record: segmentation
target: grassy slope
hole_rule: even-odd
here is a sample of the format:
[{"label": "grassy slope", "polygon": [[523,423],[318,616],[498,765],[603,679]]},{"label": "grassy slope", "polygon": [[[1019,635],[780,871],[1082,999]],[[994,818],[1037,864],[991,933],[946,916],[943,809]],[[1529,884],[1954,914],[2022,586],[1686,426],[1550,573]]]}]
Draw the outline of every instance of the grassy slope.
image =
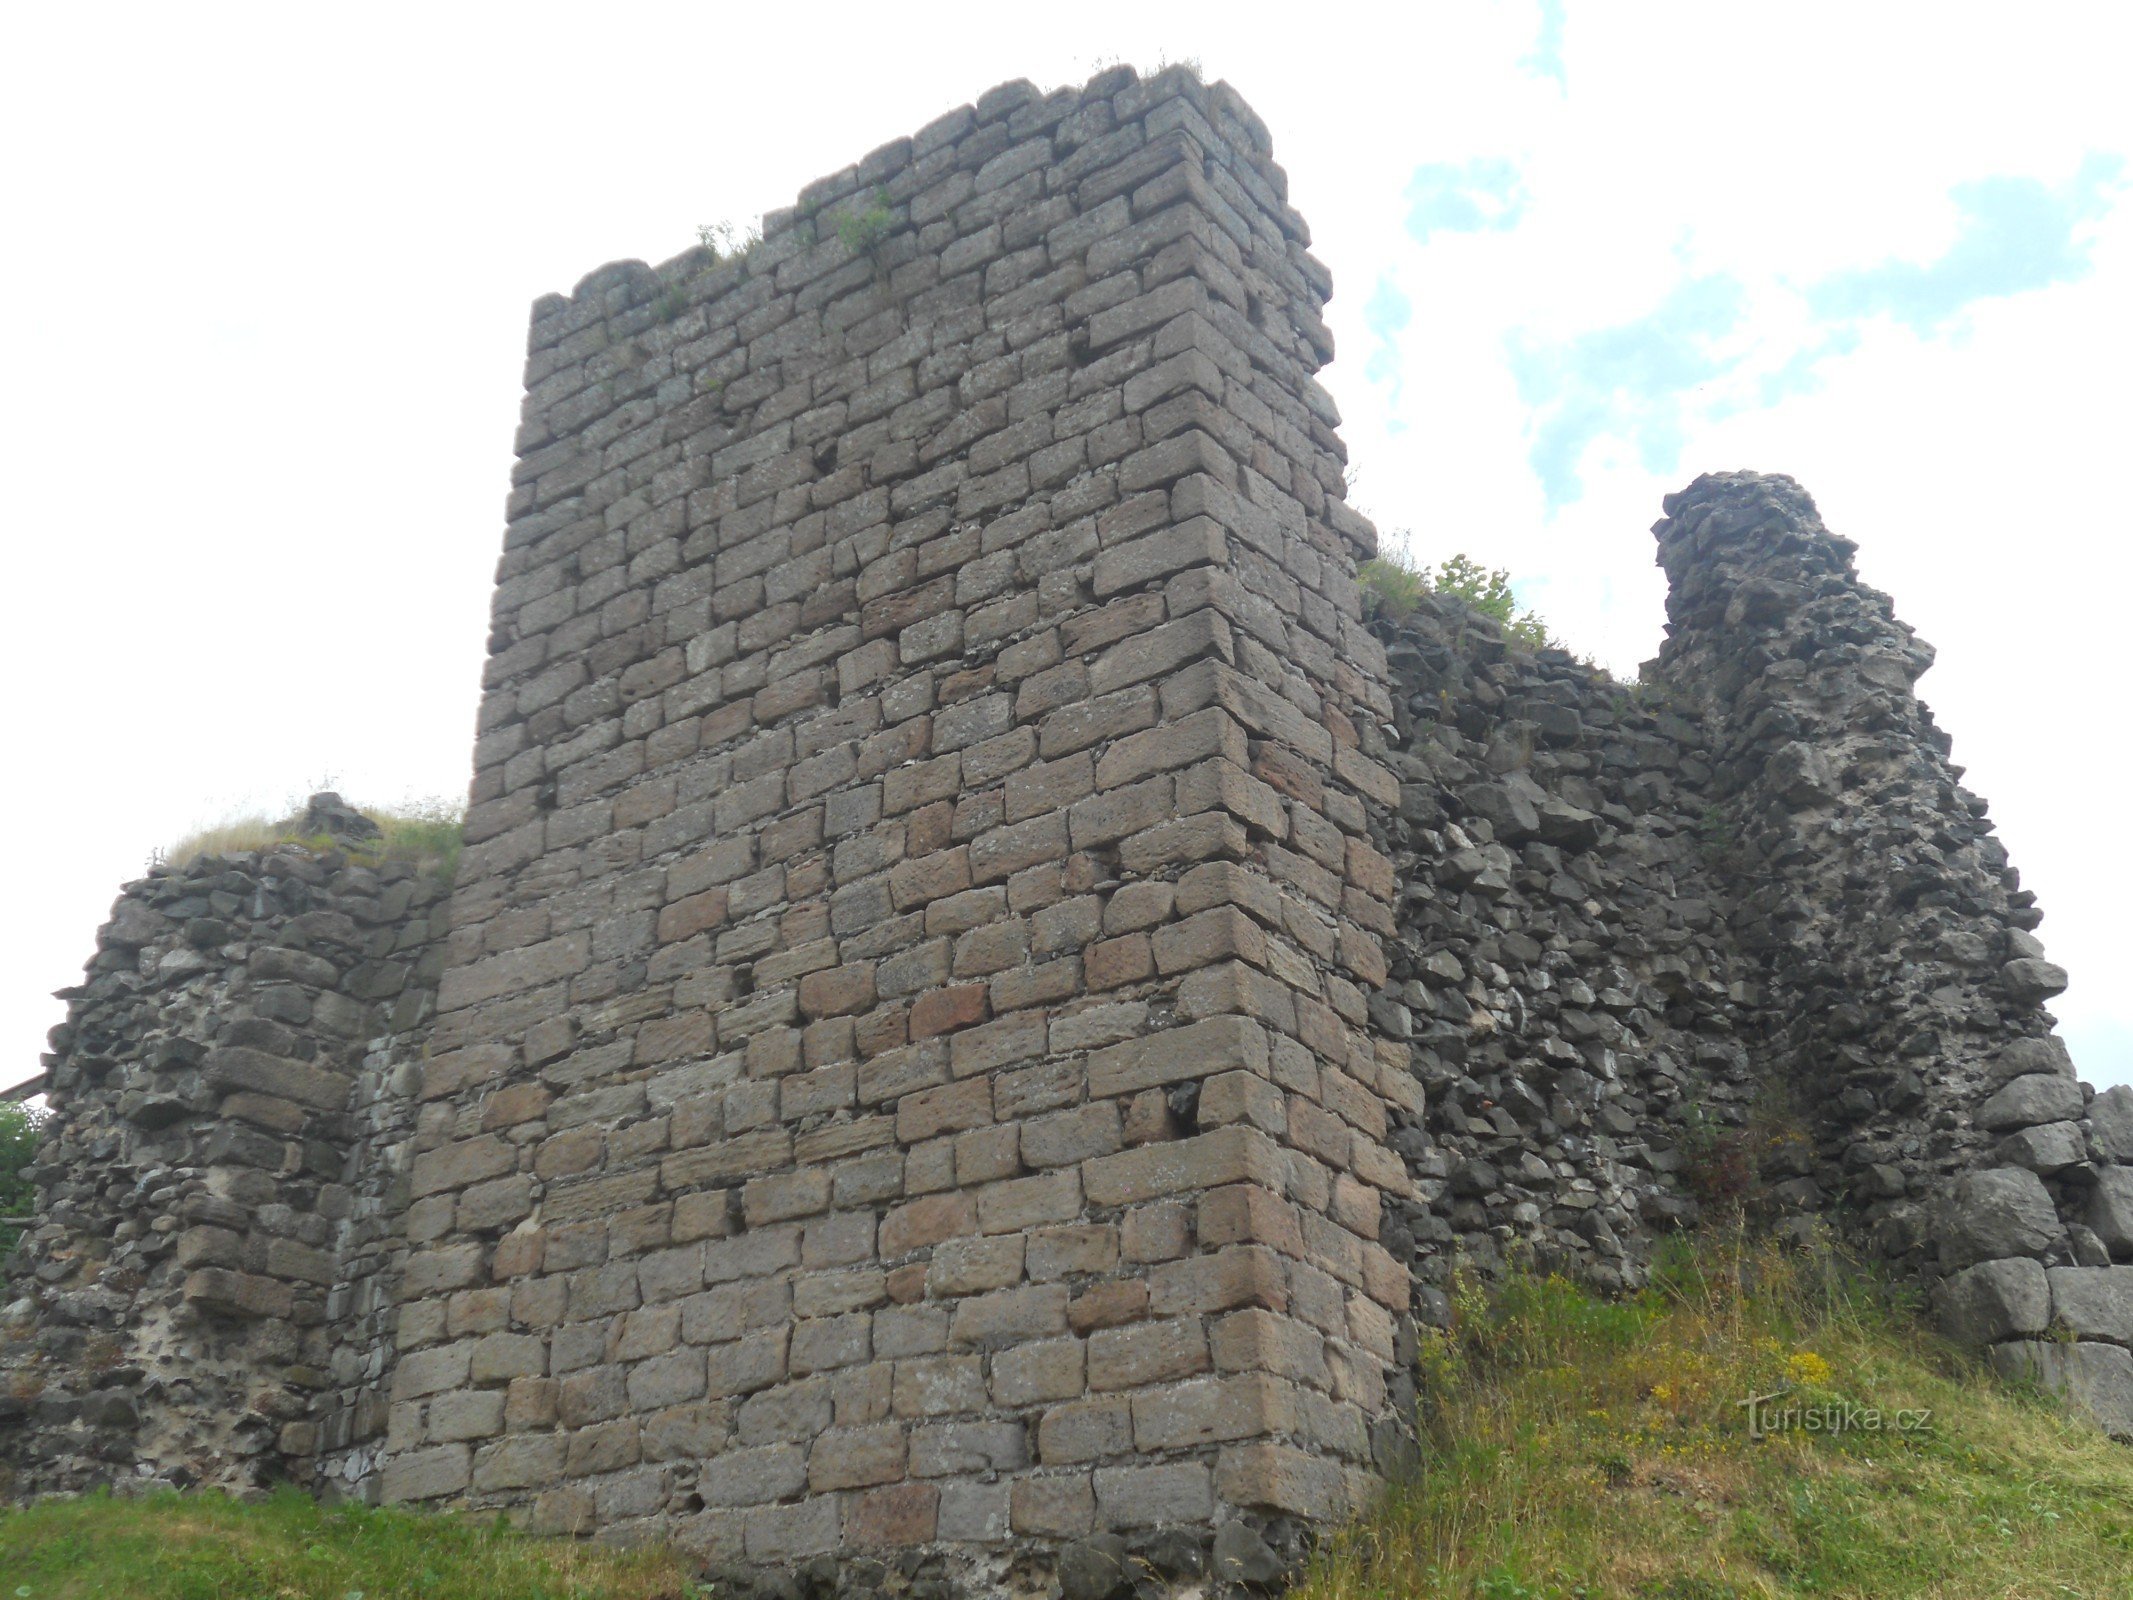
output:
[{"label": "grassy slope", "polygon": [[[1519,1280],[1492,1300],[1463,1291],[1457,1333],[1424,1351],[1428,1409],[1423,1472],[1328,1551],[1301,1593],[1310,1600],[1455,1596],[1463,1600],[1744,1600],[1748,1597],[1930,1597],[1934,1600],[2124,1600],[2133,1594],[2133,1454],[2042,1397],[1990,1381],[1970,1359],[1929,1335],[1885,1293],[1821,1258],[1710,1240],[1670,1262],[1659,1287],[1631,1304],[1594,1302],[1559,1280]],[[1754,1442],[1736,1400],[1789,1387],[1800,1403],[1931,1410],[1929,1431],[1793,1432]]]},{"label": "grassy slope", "polygon": [[390,1511],[324,1510],[302,1494],[286,1491],[250,1507],[213,1495],[117,1500],[104,1497],[41,1503],[27,1510],[0,1512],[0,1600],[356,1600],[672,1600],[693,1595],[683,1562],[663,1553],[620,1554],[568,1541],[537,1540],[512,1534],[492,1522]]},{"label": "grassy slope", "polygon": [[[2133,1595],[2133,1455],[2039,1396],[1992,1382],[1877,1289],[1823,1259],[1715,1238],[1671,1261],[1655,1289],[1632,1303],[1597,1302],[1558,1280],[1521,1278],[1491,1298],[1467,1286],[1457,1296],[1458,1332],[1425,1348],[1425,1469],[1371,1517],[1331,1542],[1301,1600],[1785,1600],[1806,1596],[1886,1600],[2126,1600]],[[680,1600],[691,1594],[683,1564],[662,1554],[627,1556],[507,1535],[473,1519],[322,1509],[291,1493],[248,1508],[214,1497],[58,1502],[0,1514],[0,1600],[613,1600]],[[1735,1400],[1790,1385],[1799,1401],[1932,1411],[1929,1432],[1795,1433],[1753,1442]]]}]

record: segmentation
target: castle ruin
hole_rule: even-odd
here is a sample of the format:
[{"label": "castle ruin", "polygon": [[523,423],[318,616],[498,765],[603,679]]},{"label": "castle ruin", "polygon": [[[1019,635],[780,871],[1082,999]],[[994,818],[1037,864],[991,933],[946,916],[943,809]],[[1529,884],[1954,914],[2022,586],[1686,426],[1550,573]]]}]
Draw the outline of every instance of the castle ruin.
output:
[{"label": "castle ruin", "polygon": [[1789,478],[1718,473],[1669,498],[1655,534],[1670,586],[1666,644],[1636,686],[1517,643],[1454,599],[1371,618],[1355,578],[1376,534],[1346,502],[1322,308],[1331,290],[1260,121],[1227,85],[1116,69],[1054,94],[1010,83],[806,189],[745,254],[607,266],[536,308],[457,881],[295,845],[160,869],[123,892],[47,1059],[55,1117],[5,1315],[0,1450],[15,1492],[293,1480],[341,1498],[504,1509],[545,1530],[671,1540],[719,1569],[807,1569],[835,1591],[1108,1595],[1121,1562],[1221,1592],[1275,1583],[1315,1529],[1361,1508],[1410,1455],[1416,1328],[1442,1323],[1450,1264],[1523,1250],[1594,1282],[1633,1287],[1658,1235],[1693,1220],[1713,1149],[1759,1163],[1773,1205],[1838,1227],[1934,1290],[1947,1326],[2133,1435],[2133,1091],[2083,1086],[2041,1007],[2066,984],[2033,935],[2040,919],[1912,685],[1932,659]]}]

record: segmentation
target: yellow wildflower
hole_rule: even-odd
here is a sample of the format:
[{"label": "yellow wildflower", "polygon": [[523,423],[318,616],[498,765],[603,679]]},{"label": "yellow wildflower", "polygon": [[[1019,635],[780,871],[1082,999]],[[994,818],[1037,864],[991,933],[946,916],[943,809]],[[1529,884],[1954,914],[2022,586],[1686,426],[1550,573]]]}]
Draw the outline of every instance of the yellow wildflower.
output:
[{"label": "yellow wildflower", "polygon": [[1818,1388],[1826,1386],[1831,1376],[1830,1364],[1816,1352],[1802,1350],[1796,1352],[1786,1360],[1787,1377],[1801,1386]]}]

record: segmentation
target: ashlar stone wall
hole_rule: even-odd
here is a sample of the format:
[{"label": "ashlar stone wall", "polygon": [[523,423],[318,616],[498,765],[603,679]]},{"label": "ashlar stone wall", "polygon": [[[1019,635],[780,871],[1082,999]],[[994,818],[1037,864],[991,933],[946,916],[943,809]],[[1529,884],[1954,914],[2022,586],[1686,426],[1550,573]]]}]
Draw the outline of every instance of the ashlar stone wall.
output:
[{"label": "ashlar stone wall", "polygon": [[521,453],[498,581],[469,827],[414,1156],[385,1496],[529,1510],[539,1526],[672,1538],[713,1560],[763,1563],[944,1544],[981,1555],[1182,1528],[1337,1517],[1368,1495],[1399,1448],[1409,1276],[1379,1238],[1411,1178],[1385,1143],[1392,1109],[1419,1101],[1403,1045],[1373,1037],[1367,1011],[1393,925],[1384,651],[1362,625],[1353,567],[1374,534],[1344,503],[1334,409],[1312,375],[1332,351],[1319,313],[1329,287],[1258,120],[1227,87],[1117,70],[1052,95],[1011,83],[808,189],[744,256],[611,266],[535,308]]}]

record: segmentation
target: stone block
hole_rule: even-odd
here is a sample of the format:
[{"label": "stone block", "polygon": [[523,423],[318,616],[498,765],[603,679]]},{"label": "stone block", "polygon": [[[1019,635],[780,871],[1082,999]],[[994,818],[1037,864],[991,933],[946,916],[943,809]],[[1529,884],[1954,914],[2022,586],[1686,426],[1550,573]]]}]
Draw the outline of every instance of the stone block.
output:
[{"label": "stone block", "polygon": [[1935,1295],[1941,1329],[1952,1339],[1974,1346],[1985,1346],[2008,1338],[2040,1335],[2050,1323],[2052,1295],[2044,1266],[2031,1258],[2013,1258],[1982,1263],[1943,1280]]},{"label": "stone block", "polygon": [[2023,958],[2007,962],[2001,969],[2001,982],[2008,996],[2016,1005],[2024,1007],[2036,1006],[2065,991],[2070,980],[2065,968],[2039,958]]},{"label": "stone block", "polygon": [[1980,1126],[1991,1131],[2004,1131],[2055,1122],[2078,1120],[2086,1113],[2079,1084],[2064,1075],[2030,1074],[2013,1079],[1990,1096],[1979,1108],[1975,1118]]},{"label": "stone block", "polygon": [[1171,1195],[1219,1187],[1232,1182],[1246,1182],[1277,1189],[1282,1184],[1285,1161],[1278,1147],[1265,1134],[1249,1127],[1228,1127],[1195,1137],[1150,1145],[1086,1162],[1081,1169],[1084,1189],[1090,1205],[1122,1206]]},{"label": "stone block", "polygon": [[472,1452],[466,1444],[451,1444],[399,1454],[385,1463],[381,1481],[381,1495],[387,1503],[401,1503],[439,1498],[464,1492],[472,1480]]},{"label": "stone block", "polygon": [[840,1496],[818,1495],[791,1505],[756,1505],[744,1517],[745,1554],[750,1562],[761,1564],[782,1563],[833,1551],[840,1542]]},{"label": "stone block", "polygon": [[895,1364],[892,1406],[895,1416],[906,1418],[923,1418],[984,1410],[987,1399],[981,1360],[977,1357],[941,1355],[900,1360]]},{"label": "stone block", "polygon": [[1348,1479],[1337,1463],[1282,1444],[1257,1442],[1227,1446],[1218,1455],[1214,1481],[1215,1491],[1223,1503],[1245,1509],[1298,1516],[1321,1522],[1337,1521],[1354,1509]]},{"label": "stone block", "polygon": [[808,1484],[808,1451],[795,1443],[781,1443],[752,1448],[731,1448],[705,1464],[696,1489],[708,1507],[740,1507],[762,1505],[800,1493]]},{"label": "stone block", "polygon": [[1197,1318],[1181,1317],[1093,1331],[1087,1343],[1087,1378],[1089,1389],[1096,1391],[1132,1389],[1189,1377],[1208,1371],[1211,1363],[1205,1330]]},{"label": "stone block", "polygon": [[1262,1309],[1248,1308],[1219,1317],[1210,1326],[1209,1347],[1215,1369],[1226,1372],[1263,1371],[1322,1389],[1331,1386],[1324,1335],[1307,1323]]},{"label": "stone block", "polygon": [[1122,1396],[1070,1402],[1048,1409],[1038,1421],[1038,1460],[1047,1467],[1068,1466],[1132,1454],[1130,1400]]},{"label": "stone block", "polygon": [[2091,1132],[2097,1154],[2104,1160],[2116,1163],[2133,1164],[2133,1086],[2119,1085],[2098,1092],[2088,1109]]},{"label": "stone block", "polygon": [[490,1437],[504,1430],[505,1394],[501,1391],[462,1390],[435,1396],[429,1402],[428,1425],[429,1438],[437,1442],[465,1441]]},{"label": "stone block", "polygon": [[809,1452],[808,1483],[815,1492],[866,1487],[897,1481],[905,1475],[907,1442],[904,1426],[896,1423],[880,1423],[858,1426],[832,1428],[817,1436]]},{"label": "stone block", "polygon": [[1109,1272],[1119,1261],[1118,1229],[1105,1223],[1042,1228],[1029,1235],[1027,1243],[1026,1270],[1032,1281],[1047,1282],[1069,1277]]},{"label": "stone block", "polygon": [[1066,1333],[1070,1291],[1062,1284],[1026,1286],[967,1296],[956,1302],[949,1335],[953,1345],[996,1349],[1027,1341]]},{"label": "stone block", "polygon": [[929,1543],[936,1535],[941,1490],[931,1484],[902,1484],[865,1491],[852,1498],[844,1523],[844,1540],[854,1548],[862,1549],[906,1546]]},{"label": "stone block", "polygon": [[2055,1267],[2049,1270],[2052,1321],[2083,1339],[2133,1346],[2133,1266]]},{"label": "stone block", "polygon": [[1984,1082],[1988,1092],[1995,1091],[2012,1080],[2032,1074],[2054,1075],[2073,1081],[2077,1075],[2064,1043],[2055,1036],[2018,1038],[2004,1045],[1987,1061]]},{"label": "stone block", "polygon": [[1216,1016],[1093,1052],[1089,1064],[1089,1093],[1096,1098],[1128,1094],[1142,1089],[1237,1070],[1263,1074],[1268,1070],[1269,1044],[1265,1027],[1249,1017]]},{"label": "stone block", "polygon": [[2090,1196],[2086,1213],[2087,1223],[2115,1259],[2133,1258],[2133,1169],[2116,1166],[2106,1166],[2098,1170],[2096,1184]]},{"label": "stone block", "polygon": [[988,1544],[1003,1542],[1011,1536],[1011,1487],[1010,1483],[955,1482],[940,1484],[936,1537],[945,1542]]},{"label": "stone block", "polygon": [[2087,1142],[2079,1125],[2071,1120],[2021,1128],[2001,1140],[1995,1152],[1995,1160],[2006,1166],[2021,1167],[2045,1176],[2055,1176],[2086,1164],[2088,1157]]},{"label": "stone block", "polygon": [[471,1487],[479,1493],[543,1488],[555,1482],[566,1468],[565,1440],[551,1435],[519,1435],[481,1448],[476,1455]]},{"label": "stone block", "polygon": [[937,1297],[955,1297],[1008,1287],[1022,1281],[1026,1242],[1021,1235],[948,1240],[936,1247],[925,1277],[928,1293]]},{"label": "stone block", "polygon": [[2019,1256],[2042,1257],[2064,1234],[2054,1203],[2036,1173],[2022,1168],[2003,1167],[1971,1172],[1958,1178],[1942,1203],[1937,1226],[1943,1264],[1957,1269],[1983,1261]]},{"label": "stone block", "polygon": [[484,1135],[454,1142],[414,1157],[411,1193],[416,1197],[457,1189],[514,1171],[518,1157],[514,1148],[496,1135]]},{"label": "stone block", "polygon": [[962,1474],[985,1474],[1018,1470],[1028,1465],[1027,1430],[1020,1422],[958,1421],[921,1425],[912,1430],[909,1453],[910,1472],[913,1477],[930,1478]]},{"label": "stone block", "polygon": [[286,1282],[218,1267],[203,1267],[186,1275],[182,1291],[185,1301],[205,1313],[237,1319],[288,1319],[296,1307],[294,1292]]},{"label": "stone block", "polygon": [[1303,1419],[1293,1388],[1282,1380],[1258,1373],[1202,1378],[1135,1394],[1132,1398],[1135,1446],[1145,1454],[1298,1431]]},{"label": "stone block", "polygon": [[208,1051],[203,1063],[203,1071],[210,1085],[226,1091],[249,1091],[294,1102],[320,1110],[339,1112],[347,1107],[354,1080],[303,1061],[282,1058],[247,1046],[227,1045]]},{"label": "stone block", "polygon": [[1085,1373],[1085,1347],[1079,1338],[1068,1337],[1033,1341],[997,1352],[992,1360],[990,1385],[993,1401],[1002,1407],[1017,1408],[1074,1398],[1083,1392]]},{"label": "stone block", "polygon": [[1228,1245],[1210,1254],[1198,1254],[1155,1266],[1148,1275],[1150,1312],[1157,1317],[1191,1313],[1203,1314],[1252,1305],[1282,1312],[1289,1307],[1288,1274],[1278,1254],[1263,1245]]},{"label": "stone block", "polygon": [[786,1376],[789,1330],[782,1327],[751,1334],[731,1343],[715,1345],[708,1353],[708,1393],[716,1398],[750,1394],[778,1383]]},{"label": "stone block", "polygon": [[1207,1523],[1213,1511],[1213,1485],[1209,1468],[1196,1460],[1164,1464],[1098,1467],[1093,1475],[1098,1521],[1103,1526],[1119,1530]]},{"label": "stone block", "polygon": [[2004,1378],[2036,1382],[2046,1390],[2064,1395],[2071,1405],[2115,1438],[2133,1441],[2133,1352],[2114,1345],[2049,1341],[2017,1341],[1994,1346],[1989,1353],[1993,1368]]}]

